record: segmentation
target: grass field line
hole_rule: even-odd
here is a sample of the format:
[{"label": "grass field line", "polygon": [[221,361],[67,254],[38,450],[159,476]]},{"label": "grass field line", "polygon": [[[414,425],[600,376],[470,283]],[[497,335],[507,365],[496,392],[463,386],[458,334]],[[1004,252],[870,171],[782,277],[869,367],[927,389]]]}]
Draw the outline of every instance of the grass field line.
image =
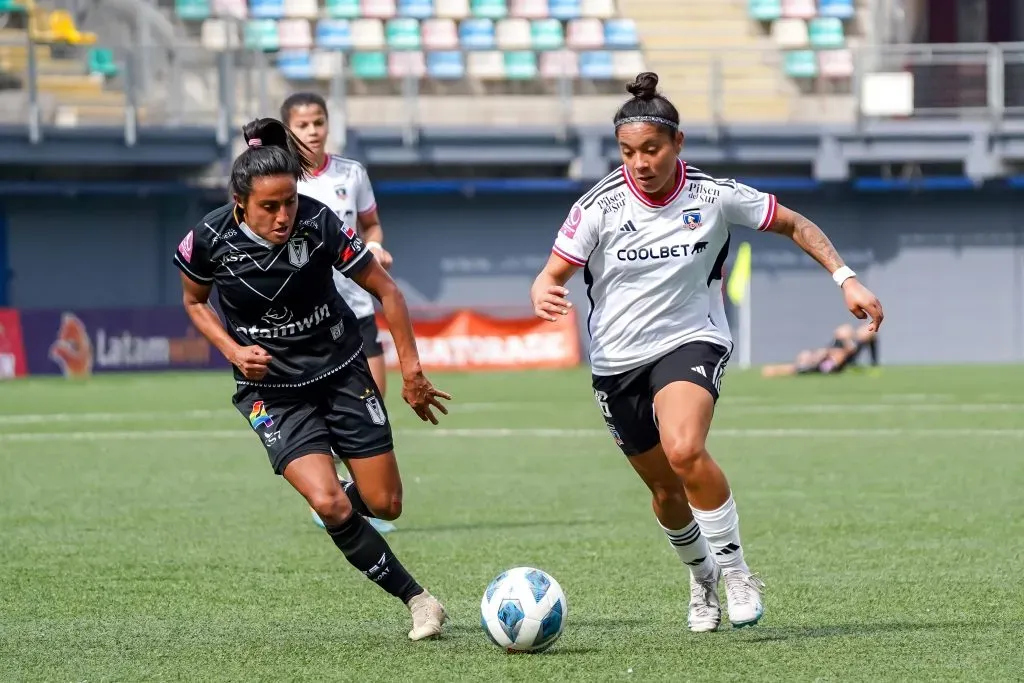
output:
[{"label": "grass field line", "polygon": [[[844,428],[725,428],[712,430],[711,438],[823,438],[846,437],[891,437],[966,438],[989,437],[1024,438],[1024,429],[1004,428],[947,428],[925,429],[903,428],[866,428],[862,429]],[[232,430],[144,430],[0,433],[0,442],[101,441],[172,439],[231,439],[252,438],[252,432],[241,428]],[[453,438],[610,438],[607,430],[593,429],[522,428],[422,428],[418,429],[396,429],[395,434],[402,436]]]}]

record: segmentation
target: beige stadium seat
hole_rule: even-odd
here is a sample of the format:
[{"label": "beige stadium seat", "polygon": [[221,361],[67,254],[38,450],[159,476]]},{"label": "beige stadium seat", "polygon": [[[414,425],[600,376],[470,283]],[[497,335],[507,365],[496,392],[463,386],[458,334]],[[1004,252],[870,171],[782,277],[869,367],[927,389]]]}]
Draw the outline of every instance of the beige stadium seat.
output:
[{"label": "beige stadium seat", "polygon": [[353,21],[351,25],[352,43],[356,49],[365,50],[369,50],[382,49],[385,44],[385,36],[382,22],[378,19],[358,19]]},{"label": "beige stadium seat", "polygon": [[642,52],[638,51],[622,51],[620,52],[613,52],[613,72],[616,79],[630,79],[635,78],[637,74],[647,71]]},{"label": "beige stadium seat", "polygon": [[498,47],[504,50],[526,50],[532,47],[530,24],[528,20],[520,18],[514,19],[505,19],[498,22],[496,28],[496,42]]},{"label": "beige stadium seat", "polygon": [[581,5],[581,15],[584,17],[611,18],[616,15],[614,0],[582,0]]},{"label": "beige stadium seat", "polygon": [[241,45],[238,24],[232,21],[226,21],[219,19],[207,19],[202,23],[200,39],[204,49],[214,52],[219,52],[237,48]]},{"label": "beige stadium seat", "polygon": [[335,51],[315,51],[311,53],[311,61],[314,78],[318,80],[330,80],[342,71],[342,67],[343,53]]},{"label": "beige stadium seat", "polygon": [[455,21],[449,19],[428,19],[423,21],[421,25],[423,47],[428,50],[454,50],[459,48],[459,40]]},{"label": "beige stadium seat", "polygon": [[285,17],[315,19],[319,17],[319,8],[317,0],[285,0],[284,5],[285,13]]},{"label": "beige stadium seat", "polygon": [[307,50],[312,47],[313,41],[310,22],[304,19],[286,19],[279,22],[279,39],[281,48],[287,50]]},{"label": "beige stadium seat", "polygon": [[577,53],[569,50],[559,50],[555,51],[548,51],[540,53],[540,73],[542,77],[554,79],[563,78],[577,78],[579,74],[579,59]]},{"label": "beige stadium seat", "polygon": [[435,16],[442,18],[461,19],[470,16],[469,0],[435,0]]},{"label": "beige stadium seat", "polygon": [[468,55],[468,73],[471,77],[483,80],[503,80],[506,76],[504,56],[502,52],[494,51],[484,51],[482,52],[470,52]]},{"label": "beige stadium seat", "polygon": [[213,0],[212,5],[212,12],[214,16],[223,17],[231,17],[241,19],[247,18],[248,14],[248,8],[246,0]]},{"label": "beige stadium seat", "polygon": [[779,19],[772,23],[771,28],[771,33],[772,39],[777,46],[784,49],[789,49],[806,47],[809,42],[808,30],[807,23],[802,19]]}]

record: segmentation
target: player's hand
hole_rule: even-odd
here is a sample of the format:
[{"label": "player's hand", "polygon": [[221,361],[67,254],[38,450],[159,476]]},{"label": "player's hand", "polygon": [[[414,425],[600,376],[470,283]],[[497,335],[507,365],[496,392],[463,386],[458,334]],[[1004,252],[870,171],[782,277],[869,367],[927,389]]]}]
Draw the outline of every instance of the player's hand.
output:
[{"label": "player's hand", "polygon": [[428,379],[420,371],[411,374],[403,376],[403,387],[402,394],[403,398],[423,421],[429,421],[434,425],[438,424],[438,420],[431,408],[435,408],[441,413],[447,416],[448,410],[438,399],[452,400],[450,394],[436,389]]},{"label": "player's hand", "polygon": [[374,256],[380,263],[385,270],[389,270],[393,263],[393,257],[387,250],[382,247],[372,247],[371,250]]},{"label": "player's hand", "polygon": [[258,345],[239,347],[234,353],[230,360],[242,373],[246,379],[258,381],[263,379],[268,373],[271,357],[266,350]]},{"label": "player's hand", "polygon": [[567,315],[573,304],[566,298],[570,292],[564,287],[554,285],[538,292],[532,292],[534,311],[536,316],[542,319],[553,322],[557,320],[557,315]]},{"label": "player's hand", "polygon": [[853,315],[862,320],[871,318],[868,328],[871,332],[877,332],[883,321],[884,315],[881,304],[876,296],[855,278],[851,277],[845,280],[842,287],[845,303]]}]

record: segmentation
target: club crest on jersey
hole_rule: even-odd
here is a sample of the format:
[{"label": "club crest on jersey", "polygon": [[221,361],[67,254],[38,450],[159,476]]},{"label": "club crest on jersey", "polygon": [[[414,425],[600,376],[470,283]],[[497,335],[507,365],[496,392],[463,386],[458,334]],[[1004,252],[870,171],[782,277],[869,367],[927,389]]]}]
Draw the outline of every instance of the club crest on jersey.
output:
[{"label": "club crest on jersey", "polygon": [[299,268],[305,265],[309,260],[308,246],[307,242],[301,238],[293,238],[288,241],[287,246],[289,263],[293,266]]},{"label": "club crest on jersey", "polygon": [[265,427],[269,427],[273,425],[272,417],[267,413],[264,401],[258,400],[253,403],[249,418],[251,426],[255,430]]},{"label": "club crest on jersey", "polygon": [[344,200],[347,198],[347,188],[343,185],[337,185],[334,189],[337,198]]},{"label": "club crest on jersey", "polygon": [[683,224],[687,229],[694,230],[702,226],[702,219],[700,211],[687,212],[682,216]]}]

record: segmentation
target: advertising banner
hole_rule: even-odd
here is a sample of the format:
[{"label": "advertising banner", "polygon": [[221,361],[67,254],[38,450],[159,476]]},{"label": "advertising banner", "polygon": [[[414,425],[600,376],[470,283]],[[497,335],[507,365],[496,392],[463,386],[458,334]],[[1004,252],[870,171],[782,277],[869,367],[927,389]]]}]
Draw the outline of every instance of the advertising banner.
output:
[{"label": "advertising banner", "polygon": [[0,308],[0,380],[23,376],[27,374],[27,366],[21,330],[20,320],[18,312],[12,309],[6,309]]},{"label": "advertising banner", "polygon": [[68,377],[86,377],[94,373],[109,372],[228,368],[230,363],[196,331],[182,307],[164,307],[120,309],[29,310],[19,312],[28,374],[62,374]]},{"label": "advertising banner", "polygon": [[[440,319],[432,320],[414,320],[413,324],[422,366],[426,369],[443,370],[513,370],[535,368],[557,368],[572,367],[579,364],[581,353],[574,310],[554,323],[531,317],[509,319],[493,318],[468,310],[462,310]],[[377,319],[388,368],[395,369],[399,367],[397,354],[384,317],[378,313]]]}]

